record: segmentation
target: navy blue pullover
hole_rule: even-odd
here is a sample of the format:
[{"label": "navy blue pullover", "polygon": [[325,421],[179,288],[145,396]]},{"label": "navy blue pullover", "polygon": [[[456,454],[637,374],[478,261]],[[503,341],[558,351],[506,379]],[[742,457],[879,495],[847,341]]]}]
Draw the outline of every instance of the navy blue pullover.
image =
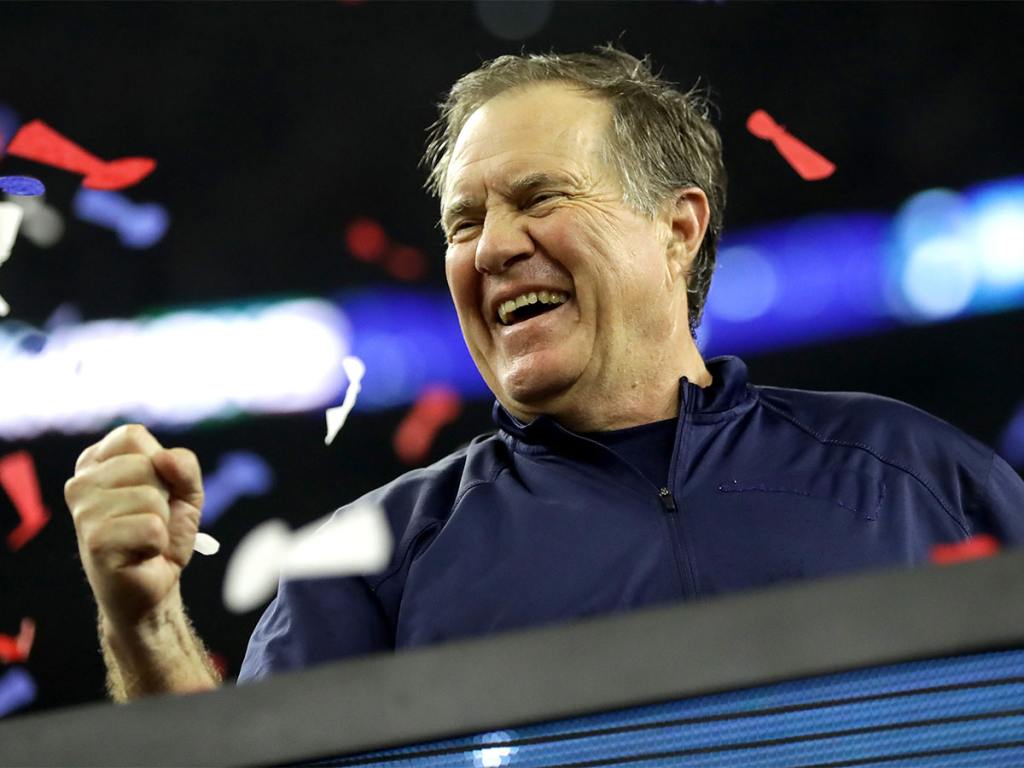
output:
[{"label": "navy blue pullover", "polygon": [[397,544],[389,567],[374,576],[286,580],[254,630],[238,680],[243,681],[352,655],[412,647],[486,633],[711,596],[791,580],[886,566],[915,566],[927,562],[932,546],[990,532],[1009,547],[1024,543],[1024,480],[993,451],[949,424],[903,402],[863,393],[830,393],[751,385],[741,359],[727,356],[707,361],[713,384],[703,389],[683,378],[674,445],[666,477],[659,483],[600,443],[569,431],[544,416],[524,426],[495,403],[496,434],[484,435],[435,464],[405,474],[354,503],[379,503],[388,517]]}]

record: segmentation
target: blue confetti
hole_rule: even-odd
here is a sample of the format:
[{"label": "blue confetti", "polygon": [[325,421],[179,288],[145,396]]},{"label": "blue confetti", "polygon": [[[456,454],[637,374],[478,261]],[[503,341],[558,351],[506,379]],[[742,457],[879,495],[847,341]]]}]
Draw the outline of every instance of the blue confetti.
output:
[{"label": "blue confetti", "polygon": [[0,190],[10,195],[25,196],[39,196],[45,194],[45,187],[42,182],[34,178],[23,176],[0,176]]}]

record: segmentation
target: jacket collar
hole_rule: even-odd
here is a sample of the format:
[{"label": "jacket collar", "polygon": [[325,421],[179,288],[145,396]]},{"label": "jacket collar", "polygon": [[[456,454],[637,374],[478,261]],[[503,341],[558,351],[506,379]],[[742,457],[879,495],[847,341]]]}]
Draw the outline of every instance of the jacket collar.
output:
[{"label": "jacket collar", "polygon": [[[698,423],[723,420],[746,410],[752,405],[756,396],[748,380],[747,366],[740,358],[733,356],[719,356],[708,360],[705,364],[712,376],[712,383],[704,389],[692,383],[684,376],[680,378],[680,394],[679,413]],[[575,440],[579,436],[563,427],[550,416],[542,415],[527,423],[523,423],[510,414],[499,402],[495,401],[492,411],[492,418],[501,431],[513,438],[528,444],[549,444]]]}]

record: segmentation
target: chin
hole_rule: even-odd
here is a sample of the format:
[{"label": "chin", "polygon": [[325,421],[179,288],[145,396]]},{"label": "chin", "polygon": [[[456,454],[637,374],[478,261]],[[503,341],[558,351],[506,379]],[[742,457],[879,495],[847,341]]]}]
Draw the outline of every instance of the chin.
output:
[{"label": "chin", "polygon": [[503,398],[515,404],[524,406],[537,413],[544,413],[544,406],[565,394],[576,381],[577,376],[564,372],[526,370],[503,376],[501,389]]}]

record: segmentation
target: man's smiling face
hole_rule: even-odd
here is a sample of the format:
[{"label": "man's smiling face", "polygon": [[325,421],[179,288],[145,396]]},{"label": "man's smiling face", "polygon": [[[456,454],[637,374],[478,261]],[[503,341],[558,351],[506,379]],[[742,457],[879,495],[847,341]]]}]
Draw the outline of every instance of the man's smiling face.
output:
[{"label": "man's smiling face", "polygon": [[666,348],[687,328],[685,284],[671,257],[672,226],[665,217],[647,219],[624,204],[616,174],[602,162],[600,151],[613,112],[609,103],[558,81],[510,90],[486,102],[470,116],[456,141],[448,168],[443,199],[443,222],[448,240],[446,274],[467,346],[485,380],[501,403],[519,418],[529,419],[541,413],[570,416],[607,391],[642,387]]}]

